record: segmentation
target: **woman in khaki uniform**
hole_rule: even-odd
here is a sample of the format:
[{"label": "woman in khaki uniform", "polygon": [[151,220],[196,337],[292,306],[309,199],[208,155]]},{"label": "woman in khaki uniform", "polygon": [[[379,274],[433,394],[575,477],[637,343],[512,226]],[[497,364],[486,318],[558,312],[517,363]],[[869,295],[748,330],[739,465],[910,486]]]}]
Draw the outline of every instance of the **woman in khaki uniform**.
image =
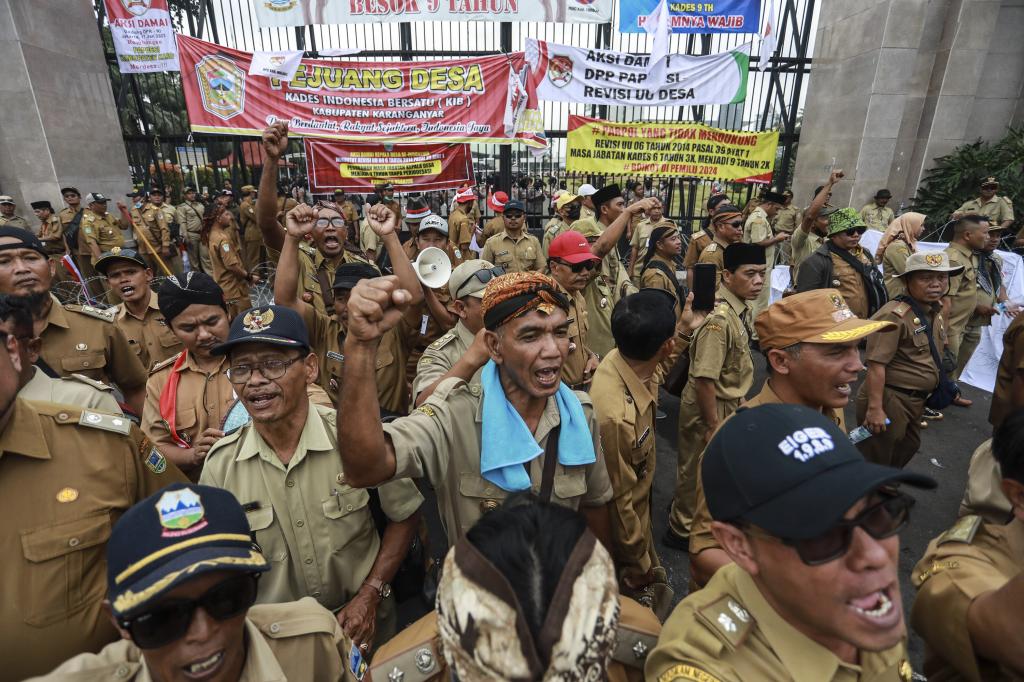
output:
[{"label": "woman in khaki uniform", "polygon": [[682,314],[681,290],[675,275],[676,268],[675,259],[681,254],[682,242],[678,230],[674,225],[656,227],[649,235],[648,244],[645,248],[646,253],[640,276],[640,288],[657,288],[667,292],[673,297],[677,319]]},{"label": "woman in khaki uniform", "polygon": [[881,262],[886,286],[890,299],[904,294],[906,290],[904,282],[899,276],[905,269],[906,261],[916,250],[917,241],[924,232],[925,214],[911,212],[903,214],[891,222],[882,237],[875,254],[875,262]]},{"label": "woman in khaki uniform", "polygon": [[215,205],[204,219],[203,242],[208,243],[213,269],[213,278],[223,291],[230,319],[251,306],[249,284],[260,282],[257,274],[247,272],[242,261],[239,237],[231,228],[233,217],[229,210],[219,205]]}]

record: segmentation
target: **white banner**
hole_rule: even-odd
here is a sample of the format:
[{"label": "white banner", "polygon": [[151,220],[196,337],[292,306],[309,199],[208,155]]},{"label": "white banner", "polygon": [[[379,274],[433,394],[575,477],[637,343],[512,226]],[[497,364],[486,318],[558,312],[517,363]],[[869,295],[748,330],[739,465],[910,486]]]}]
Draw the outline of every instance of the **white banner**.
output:
[{"label": "white banner", "polygon": [[739,103],[745,99],[751,43],[745,44],[728,52],[704,56],[670,55],[665,59],[663,69],[656,70],[658,80],[650,78],[648,72],[650,56],[574,47],[527,38],[525,49],[526,59],[540,100],[600,104],[644,106],[667,106]]},{"label": "white banner", "polygon": [[301,62],[304,52],[300,50],[296,51],[254,52],[247,75],[254,76],[263,76],[280,79],[286,81],[291,81]]},{"label": "white banner", "polygon": [[613,0],[504,0],[500,2],[473,0],[252,0],[260,27],[303,26],[313,24],[331,24],[430,21],[458,21],[477,20],[501,22],[543,21],[582,23],[606,23],[611,21]]},{"label": "white banner", "polygon": [[119,67],[121,73],[146,73],[166,71],[179,71],[179,65],[176,40],[166,0],[105,0],[105,8]]}]

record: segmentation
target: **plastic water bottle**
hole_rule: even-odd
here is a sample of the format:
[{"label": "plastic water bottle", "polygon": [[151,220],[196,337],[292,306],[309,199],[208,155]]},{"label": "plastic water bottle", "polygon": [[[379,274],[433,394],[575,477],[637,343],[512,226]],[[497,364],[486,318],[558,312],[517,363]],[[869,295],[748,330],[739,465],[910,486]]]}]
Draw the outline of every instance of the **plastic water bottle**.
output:
[{"label": "plastic water bottle", "polygon": [[[873,434],[866,426],[862,425],[848,432],[851,443],[856,444],[870,438]],[[887,426],[891,424],[891,420],[887,418],[885,422]]]}]

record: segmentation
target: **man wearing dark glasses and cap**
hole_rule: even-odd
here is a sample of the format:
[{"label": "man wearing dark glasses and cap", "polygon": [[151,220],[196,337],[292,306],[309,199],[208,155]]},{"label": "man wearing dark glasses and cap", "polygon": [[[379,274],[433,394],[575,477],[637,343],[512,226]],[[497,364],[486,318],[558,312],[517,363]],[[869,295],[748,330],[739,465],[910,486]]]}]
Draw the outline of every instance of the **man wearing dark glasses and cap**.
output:
[{"label": "man wearing dark glasses and cap", "polygon": [[255,605],[260,577],[272,567],[252,539],[244,510],[230,492],[209,486],[174,484],[135,505],[115,524],[107,548],[107,607],[122,639],[106,646],[97,654],[85,653],[71,659],[40,680],[149,680],[214,679],[230,682],[245,680],[344,680],[347,642],[334,616],[310,597],[289,603]]},{"label": "man wearing dark glasses and cap", "polygon": [[920,488],[935,488],[935,482],[924,476],[866,462],[833,420],[805,406],[775,404],[740,410],[717,432],[704,455],[702,476],[715,537],[734,563],[720,569],[706,587],[682,600],[669,618],[645,666],[648,681],[717,680],[911,681],[912,674],[904,641],[907,635],[898,579],[899,532],[908,522],[913,499],[895,487],[900,483]]}]

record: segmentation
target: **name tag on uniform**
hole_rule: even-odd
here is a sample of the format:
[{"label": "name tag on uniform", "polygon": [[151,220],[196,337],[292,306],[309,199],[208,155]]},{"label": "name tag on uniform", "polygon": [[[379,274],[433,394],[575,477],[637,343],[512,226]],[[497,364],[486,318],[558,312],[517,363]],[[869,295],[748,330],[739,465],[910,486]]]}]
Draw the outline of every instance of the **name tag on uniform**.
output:
[{"label": "name tag on uniform", "polygon": [[328,351],[325,356],[329,359],[335,360],[340,362],[344,362],[344,355],[335,351]]},{"label": "name tag on uniform", "polygon": [[914,334],[918,334],[923,333],[927,331],[927,327],[924,325],[922,325],[914,329]]},{"label": "name tag on uniform", "polygon": [[420,335],[426,335],[429,322],[429,315],[424,314],[421,319],[420,332],[419,330]]},{"label": "name tag on uniform", "polygon": [[636,447],[641,447],[646,440],[650,434],[650,428],[648,427],[641,435],[637,441]]}]

